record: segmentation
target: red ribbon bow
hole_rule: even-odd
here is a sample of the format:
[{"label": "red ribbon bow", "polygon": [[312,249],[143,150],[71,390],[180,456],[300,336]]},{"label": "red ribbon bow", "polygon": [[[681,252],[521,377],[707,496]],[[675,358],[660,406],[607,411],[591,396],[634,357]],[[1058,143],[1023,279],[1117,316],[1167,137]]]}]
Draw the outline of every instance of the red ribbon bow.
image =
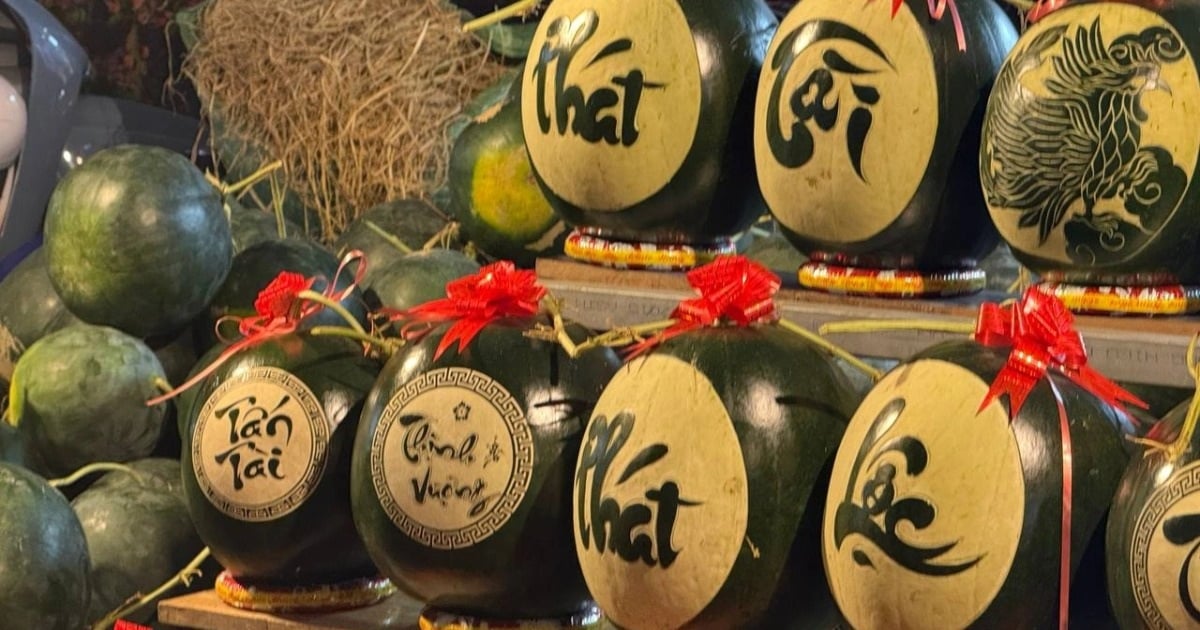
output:
[{"label": "red ribbon bow", "polygon": [[[208,365],[181,385],[170,391],[148,401],[147,405],[152,406],[168,400],[192,387],[214,372],[217,368],[238,352],[269,340],[296,332],[303,321],[326,308],[322,303],[302,299],[299,294],[312,288],[320,277],[307,277],[295,272],[283,271],[260,291],[254,303],[256,315],[242,318],[226,317],[217,322],[218,329],[223,322],[229,319],[238,320],[238,328],[242,337],[232,343]],[[356,250],[347,253],[340,263],[333,279],[328,282],[321,294],[333,302],[341,302],[358,286],[366,272],[367,264],[365,254]],[[335,287],[348,264],[358,261],[353,281],[340,290]]]},{"label": "red ribbon bow", "polygon": [[741,327],[774,320],[776,313],[773,297],[781,285],[779,278],[766,268],[742,256],[721,256],[713,262],[688,272],[687,280],[700,296],[682,301],[673,311],[671,317],[676,322],[664,331],[631,347],[627,352],[628,358],[633,358],[671,338],[693,330],[709,326],[723,319]]},{"label": "red ribbon bow", "polygon": [[[506,317],[528,318],[538,314],[539,302],[546,293],[546,289],[540,285],[533,271],[516,269],[511,261],[499,261],[482,268],[477,274],[457,279],[447,284],[447,297],[429,302],[397,314],[395,318],[431,324],[450,321],[454,322],[440,341],[434,356],[436,361],[454,342],[458,341],[458,351],[462,352],[474,337],[491,322]],[[402,331],[402,336],[409,338],[415,335],[408,324]]]},{"label": "red ribbon bow", "polygon": [[[1145,409],[1146,403],[1089,367],[1082,337],[1073,327],[1074,317],[1058,297],[1033,289],[1027,290],[1015,304],[1002,307],[993,303],[984,303],[981,307],[974,339],[985,346],[1012,348],[1006,363],[997,376],[980,406],[979,411],[1003,394],[1009,395],[1009,420],[1015,419],[1032,389],[1052,368],[1132,420],[1123,405],[1128,402]],[[1059,629],[1064,630],[1068,627],[1073,489],[1073,448],[1068,417],[1062,397],[1053,381],[1049,381],[1050,390],[1056,402],[1060,426],[1062,479],[1059,584]]]},{"label": "red ribbon bow", "polygon": [[[943,18],[947,10],[950,12],[954,26],[959,51],[966,51],[966,41],[964,27],[954,0],[927,0],[929,14],[932,19],[937,21]],[[901,6],[904,4],[904,0],[892,0],[891,14],[893,18],[897,15]],[[870,3],[875,0],[866,0]]]},{"label": "red ribbon bow", "polygon": [[1012,350],[1005,366],[991,386],[980,407],[984,408],[993,400],[1004,394],[1009,396],[1010,418],[1015,418],[1027,397],[1039,380],[1052,368],[1127,416],[1124,404],[1132,404],[1146,409],[1147,404],[1089,366],[1082,337],[1073,327],[1074,317],[1057,297],[1030,288],[1016,304],[1002,307],[992,303],[982,304],[975,334],[976,341],[987,346],[1011,346]]},{"label": "red ribbon bow", "polygon": [[152,630],[149,626],[145,626],[125,620],[117,620],[112,630]]}]

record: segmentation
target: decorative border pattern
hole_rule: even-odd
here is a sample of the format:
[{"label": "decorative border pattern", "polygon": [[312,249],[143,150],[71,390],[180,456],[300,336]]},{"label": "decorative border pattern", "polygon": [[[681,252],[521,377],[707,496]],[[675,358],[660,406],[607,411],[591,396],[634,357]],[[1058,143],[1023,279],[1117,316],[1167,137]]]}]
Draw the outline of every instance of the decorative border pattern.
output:
[{"label": "decorative border pattern", "polygon": [[[456,367],[431,370],[415,378],[395,393],[384,409],[371,444],[371,475],[376,494],[382,508],[400,530],[423,545],[439,549],[459,549],[471,546],[489,537],[508,521],[524,498],[530,484],[534,460],[532,433],[523,411],[509,392],[495,380],[482,373],[467,368]],[[475,392],[489,401],[500,414],[512,439],[513,451],[513,472],[500,498],[485,517],[464,528],[449,531],[429,528],[413,519],[405,512],[389,489],[387,482],[386,444],[388,435],[409,403],[425,392],[446,387],[459,387]]]},{"label": "decorative border pattern", "polygon": [[802,287],[832,293],[868,296],[903,298],[916,297],[943,297],[963,295],[978,292],[986,286],[986,272],[981,269],[970,269],[936,272],[913,270],[860,268],[816,262],[808,262],[801,266],[797,276]]},{"label": "decorative border pattern", "polygon": [[1200,312],[1200,287],[1188,287],[1181,285],[1137,286],[1124,287],[1110,286],[1089,286],[1051,282],[1042,282],[1035,286],[1040,291],[1058,297],[1071,311],[1089,313],[1153,315],[1176,315]]},{"label": "decorative border pattern", "polygon": [[1155,630],[1174,630],[1163,615],[1153,597],[1150,584],[1149,550],[1155,532],[1159,527],[1163,518],[1172,506],[1188,495],[1200,489],[1200,461],[1178,472],[1152,495],[1137,520],[1131,545],[1129,561],[1130,577],[1137,607],[1145,623]]},{"label": "decorative border pattern", "polygon": [[[273,520],[295,511],[315,492],[327,465],[327,452],[331,429],[323,409],[316,396],[306,384],[294,375],[282,369],[270,366],[257,366],[236,375],[220,385],[206,400],[192,435],[192,467],[202,493],[215,508],[230,517],[247,522],[261,522]],[[303,477],[286,495],[270,503],[242,505],[234,503],[218,492],[204,471],[203,437],[207,424],[220,400],[230,389],[250,382],[269,383],[291,394],[304,411],[304,418],[309,424],[313,440],[310,460]]]},{"label": "decorative border pattern", "polygon": [[731,255],[736,253],[736,246],[731,238],[717,239],[714,243],[705,246],[697,245],[640,243],[611,240],[588,234],[576,228],[567,238],[564,249],[569,257],[586,262],[619,269],[639,269],[673,271],[687,270],[710,261],[721,255]]}]

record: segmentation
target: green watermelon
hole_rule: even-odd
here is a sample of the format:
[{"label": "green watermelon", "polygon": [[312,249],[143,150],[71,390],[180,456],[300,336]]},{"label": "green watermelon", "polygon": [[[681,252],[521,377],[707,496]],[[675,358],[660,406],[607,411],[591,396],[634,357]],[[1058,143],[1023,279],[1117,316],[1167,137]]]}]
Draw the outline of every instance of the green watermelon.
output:
[{"label": "green watermelon", "polygon": [[[1121,628],[1193,628],[1200,624],[1200,590],[1196,582],[1195,556],[1200,545],[1200,434],[1193,433],[1189,441],[1179,444],[1174,457],[1164,450],[1146,450],[1132,457],[1115,494],[1108,521],[1106,541],[1108,595]],[[1187,400],[1168,413],[1148,431],[1147,437],[1164,444],[1173,444],[1179,438],[1191,401]]]},{"label": "green watermelon", "polygon": [[401,310],[411,308],[425,302],[445,297],[447,284],[456,279],[476,273],[480,268],[476,262],[458,251],[445,249],[435,249],[415,253],[399,258],[377,271],[371,290],[382,306]]},{"label": "green watermelon", "polygon": [[748,328],[713,327],[677,336],[629,363],[608,383],[592,414],[575,473],[575,548],[591,593],[613,622],[624,628],[680,627],[697,628],[773,627],[792,628],[831,628],[840,619],[824,579],[819,535],[832,460],[860,395],[829,354],[777,325]]},{"label": "green watermelon", "polygon": [[9,393],[8,420],[19,428],[49,475],[64,476],[87,464],[99,461],[124,462],[150,455],[160,437],[165,411],[165,405],[146,406],[145,402],[158,394],[154,379],[163,379],[165,375],[159,360],[143,342],[112,328],[79,323],[47,335],[30,347],[17,363]]},{"label": "green watermelon", "polygon": [[521,123],[521,105],[519,95],[510,93],[502,102],[478,117],[461,132],[451,151],[449,172],[450,210],[462,224],[466,236],[485,253],[493,257],[510,260],[522,266],[532,266],[537,256],[561,251],[567,232],[566,227],[538,185],[526,149]]},{"label": "green watermelon", "polygon": [[275,215],[246,205],[230,197],[226,197],[224,202],[230,219],[233,252],[235,256],[248,248],[261,242],[277,240],[290,237],[304,238],[304,230],[285,218],[282,235]]},{"label": "green watermelon", "polygon": [[[350,454],[362,402],[378,374],[378,365],[363,356],[361,345],[341,337],[289,335],[260,343],[236,354],[181,398],[183,489],[189,513],[202,540],[210,547],[215,559],[245,585],[310,586],[373,576],[377,574],[353,527],[349,499]],[[219,347],[199,361],[206,366],[220,351]]]},{"label": "green watermelon", "polygon": [[[230,273],[207,308],[206,314],[197,319],[197,346],[205,351],[218,341],[213,328],[222,316],[246,317],[255,315],[254,302],[260,292],[283,271],[299,273],[307,277],[323,276],[326,280],[315,283],[313,290],[322,291],[338,270],[339,260],[325,249],[310,241],[291,238],[261,242],[248,248],[235,257]],[[367,312],[359,289],[355,289],[341,303],[365,326]],[[310,320],[305,325],[347,325],[341,317],[326,308]],[[346,287],[353,281],[354,265],[349,265],[336,285],[339,290]],[[235,336],[236,326],[231,324],[221,330],[227,336]]]},{"label": "green watermelon", "polygon": [[40,246],[25,257],[0,283],[0,377],[11,377],[12,369],[21,353],[44,335],[79,321],[65,306],[52,285],[49,277],[45,249]]},{"label": "green watermelon", "polygon": [[[409,253],[396,247],[381,231],[413,251],[420,250],[426,242],[444,229],[450,222],[449,218],[427,202],[417,199],[399,199],[380,204],[369,209],[349,224],[335,243],[333,248],[340,256],[354,249],[363,252],[369,266],[363,283],[370,288],[379,271],[395,260]],[[453,242],[449,246],[454,246],[459,243]]]},{"label": "green watermelon", "polygon": [[[461,353],[452,348],[436,360],[432,357],[445,328],[396,354],[385,367],[363,409],[353,456],[351,490],[356,525],[377,566],[400,588],[441,611],[505,619],[552,618],[574,614],[591,603],[571,546],[570,488],[585,419],[600,390],[620,365],[611,350],[589,352],[572,361],[559,346],[523,336],[532,321],[513,319],[490,323]],[[577,339],[587,332],[572,326]]]},{"label": "green watermelon", "polygon": [[710,244],[743,231],[765,211],[755,175],[752,128],[757,80],[777,21],[761,0],[682,1],[558,0],[548,5],[535,34],[520,83],[523,136],[537,181],[557,214],[578,229],[600,237],[637,243]]},{"label": "green watermelon", "polygon": [[75,630],[85,627],[89,596],[89,560],[86,540],[79,522],[66,499],[43,479],[21,467],[0,463],[0,560],[0,624],[10,629]]},{"label": "green watermelon", "polygon": [[1116,410],[1056,371],[1038,380],[1018,413],[1010,420],[1008,395],[982,405],[1011,351],[966,340],[945,342],[926,349],[887,373],[864,399],[848,425],[833,466],[821,537],[828,582],[846,622],[860,630],[907,628],[1056,628],[1062,560],[1063,447],[1058,399],[1062,404],[1070,435],[1072,476],[1068,547],[1070,576],[1069,613],[1073,627],[1096,629],[1115,627],[1104,590],[1104,533],[1109,507],[1129,457]]},{"label": "green watermelon", "polygon": [[55,189],[46,212],[45,245],[51,282],[68,308],[86,322],[115,327],[139,337],[163,334],[178,330],[205,309],[228,273],[232,256],[230,228],[217,191],[184,156],[162,148],[136,145],[124,145],[100,151],[65,176]]},{"label": "green watermelon", "polygon": [[[193,527],[183,498],[180,462],[168,459],[143,459],[128,464],[137,474],[118,471],[107,473],[71,502],[85,534],[90,558],[91,597],[87,617],[89,621],[99,620],[136,594],[149,593],[171,578],[191,561],[204,547]],[[215,575],[210,572],[189,588],[174,588],[165,597],[178,595],[211,583]],[[154,608],[150,606],[122,618],[146,624],[153,616]]]}]

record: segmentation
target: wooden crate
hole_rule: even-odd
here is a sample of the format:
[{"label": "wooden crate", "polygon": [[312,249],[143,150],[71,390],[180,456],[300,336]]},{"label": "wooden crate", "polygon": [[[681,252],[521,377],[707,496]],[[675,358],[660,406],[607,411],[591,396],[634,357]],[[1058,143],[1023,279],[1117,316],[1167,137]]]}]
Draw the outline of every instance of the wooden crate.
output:
[{"label": "wooden crate", "polygon": [[158,620],[167,627],[201,630],[370,630],[381,629],[416,630],[421,604],[401,594],[396,594],[379,604],[365,608],[320,615],[277,615],[237,610],[220,602],[214,591],[209,590],[159,602]]}]

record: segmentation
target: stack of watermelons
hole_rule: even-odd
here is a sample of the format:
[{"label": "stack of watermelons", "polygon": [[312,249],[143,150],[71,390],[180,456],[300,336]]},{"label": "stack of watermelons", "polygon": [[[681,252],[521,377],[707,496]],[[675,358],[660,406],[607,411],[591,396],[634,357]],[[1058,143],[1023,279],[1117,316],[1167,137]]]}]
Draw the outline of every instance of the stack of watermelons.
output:
[{"label": "stack of watermelons", "polygon": [[[478,269],[475,259],[452,249],[421,250],[424,243],[438,244],[447,221],[424,202],[397,200],[368,211],[331,247],[307,239],[297,226],[258,209],[246,208],[211,182],[183,156],[156,147],[124,145],[95,154],[61,180],[46,210],[44,243],[0,282],[0,514],[0,619],[28,628],[75,628],[96,623],[134,596],[149,593],[184,568],[203,546],[193,526],[180,484],[179,440],[174,403],[146,404],[164,389],[184,381],[207,349],[224,341],[213,331],[221,317],[253,315],[256,294],[283,270],[319,278],[313,288],[319,291],[337,275],[342,253],[364,251],[370,273],[342,303],[365,324],[368,306],[405,308],[443,295],[446,281]],[[208,566],[190,588],[211,586],[216,567]],[[122,617],[143,622],[152,616],[152,605]],[[353,267],[336,278],[340,289],[354,281]]]}]

